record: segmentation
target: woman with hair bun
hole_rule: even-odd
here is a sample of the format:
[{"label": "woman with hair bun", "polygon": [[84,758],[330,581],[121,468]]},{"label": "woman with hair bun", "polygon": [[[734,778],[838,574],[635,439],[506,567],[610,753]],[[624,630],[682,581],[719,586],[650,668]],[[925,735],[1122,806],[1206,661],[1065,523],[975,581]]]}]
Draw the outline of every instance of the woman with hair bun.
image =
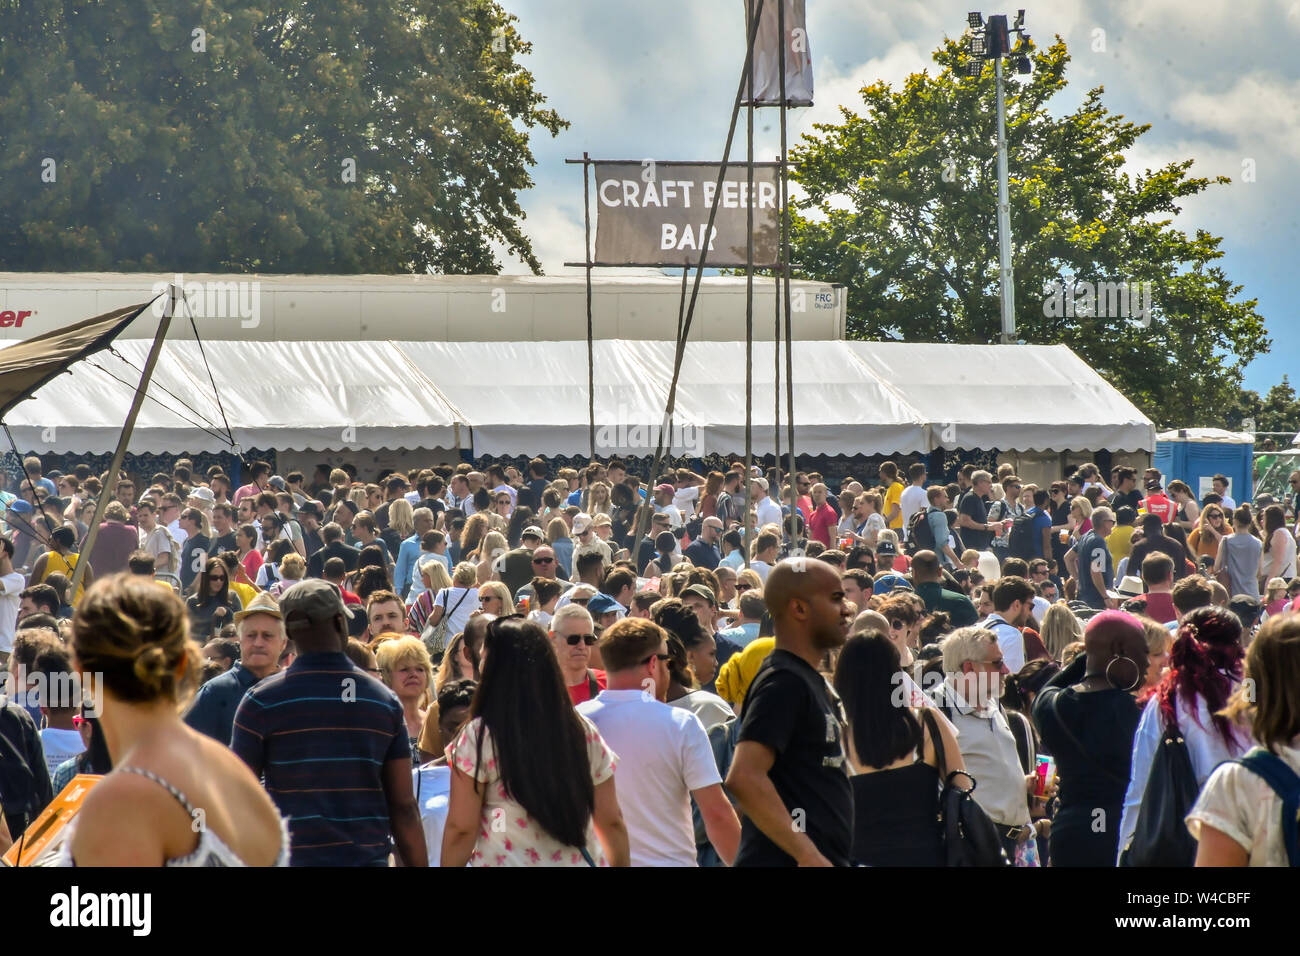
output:
[{"label": "woman with hair bun", "polygon": [[1133,743],[1130,776],[1120,828],[1120,853],[1132,840],[1153,761],[1166,728],[1173,724],[1183,737],[1198,786],[1202,786],[1218,764],[1242,755],[1252,746],[1249,735],[1220,714],[1242,678],[1244,652],[1241,644],[1242,626],[1235,614],[1215,606],[1194,609],[1184,618],[1170,651],[1169,670],[1149,693]]},{"label": "woman with hair bun", "polygon": [[148,579],[117,573],[88,588],[74,616],[72,645],[83,684],[102,703],[99,716],[114,768],[87,796],[58,857],[63,866],[197,866],[288,865],[289,843],[287,825],[248,767],[227,747],[183,724],[179,710],[198,684],[201,662],[197,645],[189,639],[187,613],[180,600]]}]

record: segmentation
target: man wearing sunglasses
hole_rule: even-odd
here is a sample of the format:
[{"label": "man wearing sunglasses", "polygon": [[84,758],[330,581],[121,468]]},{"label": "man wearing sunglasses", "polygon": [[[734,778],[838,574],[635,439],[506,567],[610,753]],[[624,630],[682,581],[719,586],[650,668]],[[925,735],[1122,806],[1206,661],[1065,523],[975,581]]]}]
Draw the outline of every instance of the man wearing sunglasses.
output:
[{"label": "man wearing sunglasses", "polygon": [[571,603],[557,610],[551,621],[550,639],[571,698],[575,706],[594,697],[608,685],[605,671],[588,668],[592,649],[597,640],[592,617],[585,607]]}]

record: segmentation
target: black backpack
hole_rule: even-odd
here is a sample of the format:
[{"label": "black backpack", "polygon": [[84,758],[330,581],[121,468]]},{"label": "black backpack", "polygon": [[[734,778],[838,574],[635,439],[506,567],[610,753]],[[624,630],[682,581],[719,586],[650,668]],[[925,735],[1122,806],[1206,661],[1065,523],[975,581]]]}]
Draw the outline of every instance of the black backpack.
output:
[{"label": "black backpack", "polygon": [[935,550],[935,543],[933,531],[928,522],[929,508],[919,510],[910,517],[907,532],[908,548],[909,554],[921,550]]},{"label": "black backpack", "polygon": [[1149,771],[1133,837],[1129,847],[1122,856],[1122,865],[1133,867],[1191,867],[1195,862],[1197,843],[1183,822],[1196,800],[1199,787],[1185,742],[1177,726],[1170,724],[1165,730]]},{"label": "black backpack", "polygon": [[1026,560],[1031,560],[1039,556],[1034,549],[1034,523],[1037,512],[1032,513],[1027,512],[1014,518],[1008,541],[1009,556]]}]

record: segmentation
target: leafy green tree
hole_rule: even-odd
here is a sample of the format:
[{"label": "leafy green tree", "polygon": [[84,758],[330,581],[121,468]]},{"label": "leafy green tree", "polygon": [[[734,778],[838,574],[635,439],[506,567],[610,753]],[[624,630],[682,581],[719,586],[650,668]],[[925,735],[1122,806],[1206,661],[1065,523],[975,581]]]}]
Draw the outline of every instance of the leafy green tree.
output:
[{"label": "leafy green tree", "polygon": [[[1184,200],[1227,178],[1189,178],[1190,159],[1132,176],[1122,170],[1126,153],[1150,126],[1134,124],[1104,108],[1101,87],[1089,91],[1078,109],[1060,118],[1048,113],[1049,100],[1066,86],[1067,49],[1059,37],[1049,49],[1033,52],[1034,74],[1007,80],[1007,127],[1017,333],[1025,342],[1068,344],[1160,426],[1194,424],[1214,417],[1239,394],[1243,366],[1270,345],[1254,300],[1238,300],[1241,290],[1218,265],[1221,239],[1201,229],[1190,235],[1170,225]],[[991,63],[976,79],[959,75],[967,55],[956,41],[948,41],[933,55],[941,70],[914,74],[897,90],[878,82],[861,90],[865,110],[842,109],[842,123],[818,125],[791,154],[804,195],[792,226],[792,259],[808,276],[847,285],[850,337],[967,343],[999,341],[1001,328],[996,213],[996,96]],[[1121,313],[1114,294],[1100,307],[1078,298],[1070,311],[1047,294],[1058,281],[1082,293],[1085,283],[1152,283],[1148,323]],[[1144,304],[1128,300],[1131,314]]]},{"label": "leafy green tree", "polygon": [[1281,382],[1271,388],[1263,398],[1256,420],[1257,430],[1268,432],[1288,432],[1293,435],[1300,431],[1300,401],[1287,376],[1283,375]]},{"label": "leafy green tree", "polygon": [[531,186],[529,130],[536,126],[554,135],[568,124],[548,108],[517,57],[531,49],[515,32],[515,20],[494,0],[329,0],[135,0],[129,3],[67,3],[62,0],[0,0],[0,217],[9,225],[0,239],[0,267],[9,270],[77,270],[484,273],[500,270],[491,245],[497,243],[541,271],[521,224],[518,192]]}]

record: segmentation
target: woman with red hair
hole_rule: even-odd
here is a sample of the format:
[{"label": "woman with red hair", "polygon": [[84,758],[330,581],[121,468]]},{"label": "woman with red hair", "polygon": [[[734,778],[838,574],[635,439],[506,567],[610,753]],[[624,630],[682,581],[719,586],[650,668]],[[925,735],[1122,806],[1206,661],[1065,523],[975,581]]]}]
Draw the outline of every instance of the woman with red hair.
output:
[{"label": "woman with red hair", "polygon": [[1121,855],[1133,838],[1151,767],[1166,728],[1172,725],[1182,734],[1199,787],[1203,785],[1218,764],[1245,754],[1251,747],[1250,736],[1219,713],[1226,705],[1242,678],[1244,651],[1241,644],[1242,626],[1236,615],[1215,605],[1192,610],[1181,623],[1171,650],[1169,670],[1149,693],[1133,743],[1131,771],[1120,827],[1120,851]]}]

